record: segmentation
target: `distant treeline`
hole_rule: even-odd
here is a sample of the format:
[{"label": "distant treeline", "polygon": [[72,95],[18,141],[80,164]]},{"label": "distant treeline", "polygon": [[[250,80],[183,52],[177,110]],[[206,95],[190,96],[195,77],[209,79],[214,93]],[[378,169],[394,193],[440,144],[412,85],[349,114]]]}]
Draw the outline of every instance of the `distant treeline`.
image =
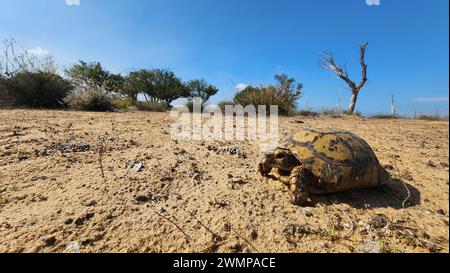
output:
[{"label": "distant treeline", "polygon": [[[181,98],[185,98],[191,103],[194,98],[201,98],[204,106],[211,97],[217,94],[220,90],[203,79],[196,79],[184,81],[173,72],[168,69],[141,69],[132,71],[125,75],[110,72],[98,62],[89,62],[81,61],[59,72],[55,59],[49,55],[38,56],[31,53],[26,49],[17,50],[13,39],[3,41],[3,54],[0,58],[0,106],[56,109],[61,108],[70,108],[89,111],[110,111],[127,108],[134,106],[139,110],[164,111],[171,107],[172,102]],[[231,104],[254,105],[279,105],[281,114],[287,114],[296,108],[296,102],[300,97],[303,84],[295,85],[295,80],[290,78],[286,75],[276,75],[278,84],[258,87],[249,86],[243,90],[238,92]],[[143,97],[143,101],[138,100]]]}]

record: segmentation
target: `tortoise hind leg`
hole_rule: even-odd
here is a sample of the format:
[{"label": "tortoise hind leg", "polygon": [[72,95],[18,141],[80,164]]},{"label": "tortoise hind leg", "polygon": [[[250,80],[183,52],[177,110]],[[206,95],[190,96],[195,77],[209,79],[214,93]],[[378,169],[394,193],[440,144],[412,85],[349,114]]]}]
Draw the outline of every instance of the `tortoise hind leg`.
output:
[{"label": "tortoise hind leg", "polygon": [[309,184],[308,173],[306,169],[302,166],[301,166],[294,168],[291,173],[290,180],[290,188],[293,195],[292,199],[292,203],[296,205],[304,205],[308,202],[309,198]]}]

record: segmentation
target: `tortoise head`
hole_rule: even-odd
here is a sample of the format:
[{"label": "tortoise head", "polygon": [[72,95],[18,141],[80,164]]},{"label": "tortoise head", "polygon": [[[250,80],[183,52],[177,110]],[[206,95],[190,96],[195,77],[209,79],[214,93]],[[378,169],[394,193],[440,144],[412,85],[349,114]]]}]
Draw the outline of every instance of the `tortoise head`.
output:
[{"label": "tortoise head", "polygon": [[276,150],[266,153],[264,158],[260,164],[259,167],[260,172],[264,174],[269,174],[274,167],[281,171],[285,172],[289,172],[293,169],[301,164],[297,158],[293,155],[291,151],[283,149],[276,149]]}]

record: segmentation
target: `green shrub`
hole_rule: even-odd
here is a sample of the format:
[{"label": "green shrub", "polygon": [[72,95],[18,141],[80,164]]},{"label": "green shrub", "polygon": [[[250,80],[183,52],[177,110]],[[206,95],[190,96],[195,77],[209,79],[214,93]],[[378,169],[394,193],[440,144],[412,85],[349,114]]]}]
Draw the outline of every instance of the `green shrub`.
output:
[{"label": "green shrub", "polygon": [[135,104],[138,109],[138,110],[142,111],[157,112],[165,112],[169,110],[169,106],[165,104],[161,103],[153,102],[143,102],[139,101],[135,103]]},{"label": "green shrub", "polygon": [[292,111],[296,109],[296,101],[299,97],[289,92],[285,92],[279,89],[274,86],[261,87],[257,88],[249,86],[242,91],[236,94],[234,100],[234,104],[245,106],[252,105],[258,109],[258,105],[264,105],[268,106],[273,105],[277,105],[279,108],[279,113],[283,115],[289,115]]},{"label": "green shrub", "polygon": [[114,99],[113,97],[113,102],[115,110],[116,109],[126,109],[132,106],[136,103],[134,99],[130,97],[120,98],[122,97],[115,97]]},{"label": "green shrub", "polygon": [[47,72],[38,72],[34,73],[26,72],[15,74],[10,80],[9,78],[7,86],[9,96],[13,99],[14,103],[18,105],[36,108],[59,108],[64,107],[63,101],[72,89],[72,84],[58,75]]},{"label": "green shrub", "polygon": [[295,84],[295,80],[290,78],[285,74],[280,75],[276,75],[275,78],[278,82],[277,85],[262,86],[258,88],[249,86],[235,95],[234,100],[235,104],[244,106],[253,105],[258,109],[259,105],[269,106],[274,105],[278,106],[280,115],[288,115],[295,111],[297,101],[300,97],[303,86],[302,84]]},{"label": "green shrub", "polygon": [[81,92],[76,92],[71,94],[65,98],[65,102],[72,108],[77,110],[97,112],[110,112],[114,110],[114,103],[112,97],[103,90],[93,89]]}]

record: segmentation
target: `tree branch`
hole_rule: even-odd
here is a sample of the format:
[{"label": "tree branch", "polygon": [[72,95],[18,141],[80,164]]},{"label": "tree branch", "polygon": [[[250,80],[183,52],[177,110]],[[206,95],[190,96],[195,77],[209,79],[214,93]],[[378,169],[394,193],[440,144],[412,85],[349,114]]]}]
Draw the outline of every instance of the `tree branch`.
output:
[{"label": "tree branch", "polygon": [[357,90],[358,92],[364,87],[368,80],[367,77],[367,65],[365,62],[365,54],[368,44],[368,42],[364,42],[361,46],[360,44],[360,61],[362,69],[362,79],[358,86],[357,85]]},{"label": "tree branch", "polygon": [[320,62],[321,62],[321,66],[325,69],[333,72],[337,74],[337,76],[343,80],[348,84],[352,91],[356,89],[356,85],[355,82],[350,79],[346,69],[337,64],[335,60],[333,55],[329,52],[325,52],[323,58]]}]

